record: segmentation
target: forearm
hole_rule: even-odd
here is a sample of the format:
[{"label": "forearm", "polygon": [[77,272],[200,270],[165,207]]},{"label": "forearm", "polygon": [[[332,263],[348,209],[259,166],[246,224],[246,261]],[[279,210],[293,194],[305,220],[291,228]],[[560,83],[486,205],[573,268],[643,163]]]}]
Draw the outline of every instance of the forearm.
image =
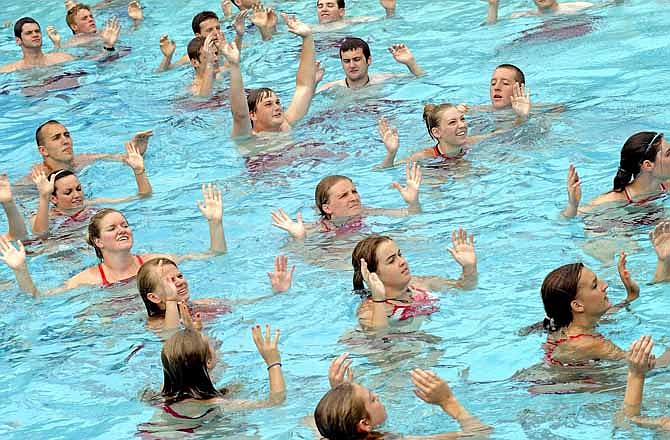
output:
[{"label": "forearm", "polygon": [[285,395],[286,389],[281,365],[276,365],[268,369],[270,389],[269,402],[276,404],[282,403],[285,399]]},{"label": "forearm", "polygon": [[390,18],[394,17],[396,12],[396,8],[394,7],[390,7],[388,8],[384,8],[386,13],[386,18]]},{"label": "forearm", "polygon": [[10,201],[2,204],[5,212],[7,216],[8,221],[9,233],[14,240],[24,240],[27,236],[27,229],[23,217],[19,211],[13,199]]},{"label": "forearm", "polygon": [[244,90],[243,80],[239,64],[231,64],[229,68],[230,86],[230,102],[233,119],[233,136],[240,136],[250,134],[251,130],[251,125],[248,106]]},{"label": "forearm", "polygon": [[49,224],[49,212],[50,208],[48,199],[40,196],[38,207],[38,211],[33,220],[32,226],[32,230],[33,234],[38,235],[43,235],[48,232]]},{"label": "forearm", "polygon": [[409,70],[412,74],[416,76],[420,76],[424,74],[424,72],[415,60],[406,65]]},{"label": "forearm", "polygon": [[308,87],[310,90],[314,90],[315,84],[315,46],[313,37],[311,34],[304,37],[303,38],[300,63],[296,77],[296,86]]},{"label": "forearm", "polygon": [[175,329],[179,327],[180,320],[179,315],[178,306],[176,301],[166,301],[165,318],[164,316],[163,330],[170,330]]},{"label": "forearm", "polygon": [[446,402],[440,405],[443,410],[458,422],[463,432],[470,432],[488,429],[488,426],[484,425],[479,419],[473,416],[460,404],[454,396]]},{"label": "forearm", "polygon": [[397,154],[397,150],[393,152],[387,152],[382,162],[379,166],[379,168],[383,168],[381,169],[392,167],[395,165],[395,158]]},{"label": "forearm", "polygon": [[488,8],[487,23],[488,25],[497,23],[498,19],[498,14],[499,6],[498,2],[491,3],[490,1]]},{"label": "forearm", "polygon": [[370,325],[369,325],[371,329],[382,329],[387,328],[389,324],[388,319],[386,312],[385,302],[372,302],[372,313]]},{"label": "forearm", "polygon": [[654,279],[653,278],[653,283],[664,282],[670,280],[670,262],[665,260],[660,260],[660,258],[657,262]]},{"label": "forearm", "polygon": [[563,211],[561,211],[561,215],[566,218],[573,218],[577,215],[578,211],[578,207],[569,203]]},{"label": "forearm", "polygon": [[271,40],[273,35],[275,32],[275,26],[271,26],[267,27],[258,27],[259,31],[260,34],[263,41],[267,41]]},{"label": "forearm", "polygon": [[13,269],[18,285],[20,290],[30,293],[33,295],[38,295],[39,292],[34,283],[28,271],[27,265],[25,263],[23,266],[17,269]]},{"label": "forearm", "polygon": [[645,376],[629,371],[628,374],[627,384],[624,399],[624,407],[623,409],[624,413],[627,417],[631,417],[640,415],[640,408],[642,400]]},{"label": "forearm", "polygon": [[152,192],[152,187],[145,170],[138,171],[134,171],[137,186],[138,190],[138,195],[143,196],[149,196]]},{"label": "forearm", "polygon": [[469,266],[463,266],[462,269],[461,278],[459,279],[460,283],[460,287],[465,290],[470,290],[475,288],[477,284],[478,278],[477,265],[471,265]]},{"label": "forearm", "polygon": [[172,63],[171,65],[172,56],[171,54],[168,58],[168,56],[164,56],[159,66],[156,71],[161,72],[166,71],[173,67]]},{"label": "forearm", "polygon": [[205,68],[197,90],[197,95],[201,97],[209,97],[212,93],[215,74],[214,70],[213,65],[208,63]]},{"label": "forearm", "polygon": [[210,243],[210,251],[216,254],[219,254],[227,252],[227,247],[225,237],[223,223],[221,219],[217,221],[209,221]]}]

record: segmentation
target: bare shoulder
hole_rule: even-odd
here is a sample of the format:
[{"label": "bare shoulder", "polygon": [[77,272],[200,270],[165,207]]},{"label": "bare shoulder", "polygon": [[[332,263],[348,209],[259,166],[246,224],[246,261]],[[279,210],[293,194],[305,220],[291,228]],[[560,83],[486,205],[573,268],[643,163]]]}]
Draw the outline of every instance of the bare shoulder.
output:
[{"label": "bare shoulder", "polygon": [[346,84],[344,79],[340,80],[332,81],[322,85],[318,90],[317,93],[323,91],[330,89],[334,87],[341,87],[346,88]]},{"label": "bare shoulder", "polygon": [[619,202],[626,201],[626,197],[624,192],[609,191],[609,192],[600,195],[590,201],[588,205],[600,205]]},{"label": "bare shoulder", "polygon": [[518,11],[511,14],[510,17],[514,19],[515,18],[525,17],[532,16],[537,16],[540,14],[536,11]]},{"label": "bare shoulder", "polygon": [[432,148],[433,147],[427,147],[412,154],[406,159],[409,161],[415,161],[419,160],[433,157]]},{"label": "bare shoulder", "polygon": [[559,4],[559,8],[558,13],[573,13],[578,12],[584,9],[589,8],[594,6],[594,4],[589,2],[570,2],[564,3]]},{"label": "bare shoulder", "polygon": [[20,69],[19,68],[21,61],[17,61],[0,67],[0,73],[10,73]]},{"label": "bare shoulder", "polygon": [[87,285],[97,285],[101,283],[101,278],[99,270],[97,264],[96,266],[92,266],[82,271],[68,280],[65,285],[67,289],[73,289],[80,286]]},{"label": "bare shoulder", "polygon": [[46,54],[48,64],[57,64],[74,60],[76,58],[75,57],[65,52],[56,52],[52,53]]}]

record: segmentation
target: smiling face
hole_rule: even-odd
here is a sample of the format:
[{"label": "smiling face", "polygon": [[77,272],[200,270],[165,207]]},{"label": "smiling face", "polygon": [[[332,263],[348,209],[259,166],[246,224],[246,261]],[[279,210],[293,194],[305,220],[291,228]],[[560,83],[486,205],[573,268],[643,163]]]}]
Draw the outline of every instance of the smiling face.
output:
[{"label": "smiling face", "polygon": [[94,238],[94,242],[97,248],[104,254],[110,252],[130,252],[133,244],[133,236],[132,231],[124,216],[118,212],[112,211],[103,217],[100,221],[100,237]]},{"label": "smiling face", "polygon": [[377,267],[376,272],[379,278],[388,289],[398,291],[405,291],[410,283],[411,275],[409,267],[399,248],[395,242],[391,240],[386,240],[377,247],[375,254],[377,262]]},{"label": "smiling face", "polygon": [[260,98],[256,103],[255,110],[250,112],[250,118],[254,126],[254,130],[258,131],[271,130],[279,130],[284,121],[283,110],[280,100],[274,92],[269,92]]},{"label": "smiling face", "polygon": [[507,68],[499,68],[495,70],[491,79],[490,88],[491,105],[496,109],[501,109],[511,107],[511,98],[513,94],[513,89],[515,84],[518,80],[514,70]]},{"label": "smiling face", "polygon": [[345,51],[340,54],[342,67],[345,73],[346,77],[349,81],[357,81],[366,78],[368,74],[368,68],[372,61],[371,56],[367,61],[362,48],[356,48],[352,50]]},{"label": "smiling face", "polygon": [[74,159],[73,144],[70,134],[66,127],[58,123],[46,124],[42,129],[40,135],[40,145],[38,145],[38,150],[44,159],[50,158],[51,160],[66,163],[70,162]]},{"label": "smiling face", "polygon": [[577,312],[584,313],[590,316],[599,317],[603,315],[611,306],[606,290],[609,286],[604,280],[600,279],[589,269],[585,267],[581,270],[577,287],[577,293],[572,303],[573,312]]},{"label": "smiling face", "polygon": [[326,203],[322,204],[321,209],[331,218],[344,218],[356,216],[361,214],[362,209],[360,196],[353,182],[347,179],[341,179],[331,186],[328,191],[328,199]]},{"label": "smiling face", "polygon": [[441,143],[449,145],[461,145],[466,143],[468,130],[468,126],[463,113],[461,113],[456,107],[451,107],[441,112],[438,125],[431,128],[431,133],[434,139],[438,140]]},{"label": "smiling face", "polygon": [[21,37],[16,39],[16,43],[23,48],[30,49],[41,48],[42,44],[42,37],[41,30],[38,24],[32,23],[24,23],[21,29]]},{"label": "smiling face", "polygon": [[317,11],[318,19],[321,24],[324,24],[342,20],[345,14],[345,8],[339,8],[337,0],[317,0]]},{"label": "smiling face", "polygon": [[77,209],[83,207],[84,203],[84,196],[79,179],[74,175],[69,175],[55,181],[54,185],[55,191],[55,195],[51,195],[50,200],[57,208],[65,210]]}]

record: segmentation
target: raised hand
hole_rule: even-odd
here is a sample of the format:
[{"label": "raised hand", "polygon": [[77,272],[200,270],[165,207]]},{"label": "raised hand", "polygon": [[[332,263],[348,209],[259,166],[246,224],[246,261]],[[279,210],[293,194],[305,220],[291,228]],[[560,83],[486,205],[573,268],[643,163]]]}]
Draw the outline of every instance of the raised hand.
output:
[{"label": "raised hand", "polygon": [[118,17],[114,17],[107,20],[104,30],[101,33],[101,37],[103,41],[105,48],[113,48],[119,36],[121,28]]},{"label": "raised hand", "polygon": [[383,283],[379,278],[377,274],[369,271],[367,263],[365,259],[361,259],[361,273],[365,282],[372,293],[372,297],[373,301],[382,301],[386,300],[385,287]]},{"label": "raised hand", "polygon": [[570,164],[567,177],[568,205],[576,211],[580,203],[582,195],[581,184],[577,171],[574,165]]},{"label": "raised hand", "polygon": [[8,178],[7,174],[0,174],[0,203],[10,203],[13,199],[13,195],[11,189],[11,185]]},{"label": "raised hand", "polygon": [[666,261],[670,256],[670,221],[662,221],[656,225],[653,231],[649,233],[650,240],[651,240],[659,260]]},{"label": "raised hand", "polygon": [[68,11],[77,5],[77,2],[72,0],[65,0],[64,3],[64,4],[66,11]]},{"label": "raised hand", "polygon": [[474,237],[471,233],[468,240],[467,230],[460,228],[457,230],[452,231],[452,247],[447,249],[452,256],[456,261],[460,265],[464,268],[471,268],[476,266],[477,261],[474,243]]},{"label": "raised hand", "polygon": [[383,117],[378,120],[378,131],[384,143],[388,153],[395,155],[399,147],[399,138],[397,128],[390,126],[386,118]]},{"label": "raised hand", "polygon": [[333,388],[345,382],[349,383],[353,382],[353,373],[350,367],[352,360],[348,359],[349,353],[344,353],[337,357],[331,362],[328,373],[328,376],[331,388]]},{"label": "raised hand", "polygon": [[245,20],[251,10],[247,9],[246,10],[240,11],[235,17],[232,23],[232,25],[237,35],[243,35],[246,29]]},{"label": "raised hand", "polygon": [[206,37],[202,47],[202,57],[201,61],[207,65],[212,66],[217,58],[217,51],[219,48],[219,44],[222,48],[226,43],[225,38],[221,32],[212,32]]},{"label": "raised hand", "polygon": [[204,202],[198,200],[197,203],[198,207],[205,218],[211,222],[218,222],[222,220],[223,216],[223,208],[221,192],[216,185],[211,183],[206,185],[202,184],[202,193]]},{"label": "raised hand", "polygon": [[634,300],[639,297],[640,290],[639,286],[632,278],[629,272],[626,267],[626,254],[624,250],[620,251],[619,259],[617,265],[618,272],[621,279],[626,289],[627,293],[626,301],[629,302]]},{"label": "raised hand", "polygon": [[310,27],[306,24],[297,19],[294,15],[289,15],[285,13],[280,14],[288,27],[289,32],[295,34],[304,38],[310,36],[312,32]]},{"label": "raised hand", "polygon": [[272,220],[272,225],[288,232],[294,239],[301,240],[305,238],[306,232],[301,213],[298,213],[296,217],[297,221],[294,222],[280,207],[277,212],[271,212]]},{"label": "raised hand", "polygon": [[451,400],[455,398],[447,383],[432,371],[419,369],[415,369],[410,372],[412,382],[416,388],[413,391],[417,397],[426,402],[431,404],[442,405],[446,406]]},{"label": "raised hand", "polygon": [[54,45],[55,48],[60,48],[61,42],[61,37],[59,33],[55,27],[53,26],[48,26],[46,29],[47,35]]},{"label": "raised hand", "polygon": [[235,42],[229,42],[220,47],[219,49],[221,53],[225,58],[228,63],[232,65],[239,65],[240,61],[240,53]]},{"label": "raised hand", "polygon": [[31,170],[30,177],[35,184],[37,188],[41,198],[48,199],[52,194],[54,190],[55,186],[55,182],[56,174],[52,174],[50,179],[47,179],[47,176],[42,168],[36,166]]},{"label": "raised hand", "polygon": [[387,12],[387,17],[391,17],[395,14],[396,6],[396,0],[380,0],[380,4]]},{"label": "raised hand", "polygon": [[26,265],[26,255],[24,247],[21,241],[17,241],[18,249],[13,246],[9,241],[2,236],[0,236],[0,260],[4,261],[11,269],[16,270]]},{"label": "raised hand", "polygon": [[225,18],[229,18],[232,17],[233,13],[232,4],[231,0],[222,0],[221,3],[221,8]]},{"label": "raised hand", "polygon": [[465,103],[459,103],[456,107],[457,111],[458,111],[463,114],[466,114],[470,109],[470,107]]},{"label": "raised hand", "polygon": [[277,23],[278,18],[274,10],[270,8],[264,7],[262,3],[256,3],[252,8],[252,14],[250,19],[252,23],[256,26],[260,28],[273,28]]},{"label": "raised hand", "polygon": [[530,88],[525,88],[525,85],[515,82],[513,89],[513,93],[511,98],[512,108],[517,115],[524,120],[528,119],[530,112],[531,107],[530,94]]},{"label": "raised hand", "polygon": [[646,335],[641,337],[631,345],[628,355],[629,372],[634,375],[644,377],[646,373],[655,367],[656,358],[651,352],[654,345],[650,335]]},{"label": "raised hand", "polygon": [[408,47],[404,44],[395,44],[388,48],[388,50],[396,61],[402,64],[408,65],[414,63],[415,63],[415,59],[412,53]]},{"label": "raised hand", "polygon": [[149,142],[149,138],[153,136],[154,134],[153,130],[147,130],[145,131],[141,131],[134,134],[130,141],[140,155],[144,156]]},{"label": "raised hand", "polygon": [[314,81],[315,87],[316,87],[323,78],[323,77],[325,73],[325,63],[323,66],[320,61],[316,60],[314,66],[315,64],[315,83]]},{"label": "raised hand", "polygon": [[271,339],[270,325],[268,323],[265,328],[265,335],[262,334],[260,325],[252,326],[252,337],[256,346],[258,351],[261,355],[268,366],[281,362],[280,353],[278,349],[278,341],[280,334],[280,330],[276,328],[274,339]]},{"label": "raised hand", "polygon": [[174,53],[176,48],[176,44],[174,40],[170,40],[167,34],[163,34],[160,39],[160,49],[163,54],[165,58],[171,58]]},{"label": "raised hand", "polygon": [[198,331],[202,331],[203,326],[200,313],[195,313],[195,319],[192,319],[190,310],[188,306],[183,300],[178,303],[178,308],[182,323],[186,328],[192,328]]},{"label": "raised hand", "polygon": [[132,143],[133,142],[126,142],[125,146],[127,155],[124,159],[127,164],[131,167],[136,174],[140,174],[145,171],[144,164],[144,160]]},{"label": "raised hand", "polygon": [[287,270],[288,256],[280,255],[275,257],[274,272],[268,272],[267,274],[270,280],[273,292],[276,293],[284,292],[290,289],[293,275],[295,268],[294,264],[288,272]]},{"label": "raised hand", "polygon": [[143,14],[141,6],[138,1],[134,0],[128,4],[128,6],[127,11],[130,18],[136,21],[141,21],[143,18]]},{"label": "raised hand", "polygon": [[404,187],[397,182],[393,182],[393,187],[397,189],[404,200],[407,204],[412,205],[418,204],[419,192],[422,176],[421,168],[418,163],[408,162],[406,168],[406,186]]}]

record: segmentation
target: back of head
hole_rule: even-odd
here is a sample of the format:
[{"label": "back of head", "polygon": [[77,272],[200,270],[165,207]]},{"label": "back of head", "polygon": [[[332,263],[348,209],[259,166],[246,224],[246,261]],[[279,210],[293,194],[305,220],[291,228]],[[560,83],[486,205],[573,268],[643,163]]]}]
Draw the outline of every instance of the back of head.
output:
[{"label": "back of head", "polygon": [[76,24],[76,19],[77,15],[80,10],[86,10],[91,12],[91,8],[87,5],[82,3],[78,3],[67,11],[66,18],[66,22],[73,33],[75,32],[72,26]]},{"label": "back of head", "polygon": [[323,210],[322,206],[328,203],[329,199],[329,192],[332,186],[343,180],[347,180],[350,182],[352,182],[350,178],[342,175],[330,175],[322,179],[316,187],[315,192],[315,200],[316,206],[321,216],[326,219],[330,219],[330,215]]},{"label": "back of head", "polygon": [[510,69],[511,70],[515,72],[515,80],[520,84],[524,84],[525,86],[525,76],[522,70],[518,67],[514,65],[510,64],[501,64],[496,67],[496,70],[502,68]]},{"label": "back of head", "polygon": [[342,54],[345,52],[355,50],[361,48],[366,61],[370,59],[371,54],[369,46],[365,41],[359,38],[353,37],[347,37],[342,43],[339,49],[340,58],[342,58]]},{"label": "back of head", "polygon": [[16,22],[14,26],[14,33],[15,37],[20,39],[21,38],[22,30],[23,26],[30,23],[35,24],[39,27],[40,27],[38,22],[34,19],[31,17],[23,17]]},{"label": "back of head", "polygon": [[571,304],[577,294],[579,278],[584,265],[581,263],[572,263],[560,267],[554,270],[547,275],[544,280],[541,289],[541,294],[547,318],[545,318],[543,325],[546,330],[551,331],[555,331],[568,325],[572,320],[572,308]]},{"label": "back of head", "polygon": [[442,103],[437,105],[431,104],[427,104],[424,106],[423,117],[425,123],[429,134],[432,138],[436,140],[434,135],[432,132],[432,128],[439,127],[440,120],[444,111],[456,107],[450,103]]},{"label": "back of head", "polygon": [[157,268],[171,265],[177,268],[176,263],[167,258],[154,258],[143,263],[137,274],[137,285],[141,298],[145,305],[149,317],[163,315],[164,313],[157,304],[148,299],[148,293],[155,292],[161,281],[161,274]]},{"label": "back of head", "polygon": [[661,146],[663,137],[661,133],[655,132],[646,131],[636,133],[627,139],[622,148],[621,152],[619,168],[613,182],[613,191],[621,192],[640,172],[642,163],[646,160],[653,162],[655,161],[655,157]]},{"label": "back of head", "polygon": [[48,120],[40,125],[36,130],[35,135],[36,144],[39,146],[44,145],[46,140],[43,138],[43,134],[42,132],[44,128],[50,125],[62,125],[59,121],[53,120]]},{"label": "back of head", "polygon": [[204,45],[205,39],[204,37],[194,37],[189,43],[187,47],[187,53],[190,61],[194,61],[192,60],[200,61],[200,52],[203,45]]},{"label": "back of head", "polygon": [[363,439],[367,437],[367,432],[358,432],[357,425],[360,420],[368,418],[369,416],[365,408],[365,403],[355,395],[355,388],[353,384],[345,382],[328,391],[320,400],[315,410],[314,415],[316,425],[319,432],[325,439],[332,440],[344,440]]},{"label": "back of head", "polygon": [[369,272],[376,272],[378,264],[376,253],[377,249],[382,243],[392,240],[389,236],[371,235],[358,242],[352,253],[352,265],[354,270],[353,281],[353,290],[360,290],[364,289],[364,281],[361,269],[361,259],[365,259]]},{"label": "back of head", "polygon": [[94,239],[100,238],[101,230],[101,224],[103,219],[109,214],[115,212],[121,214],[120,212],[114,209],[108,208],[104,208],[97,212],[91,219],[88,228],[86,239],[87,243],[94,248],[96,255],[98,259],[103,260],[103,256],[102,252],[96,245]]},{"label": "back of head", "polygon": [[210,19],[214,19],[219,20],[218,16],[215,12],[211,11],[202,11],[193,17],[192,22],[192,30],[195,36],[196,35],[200,34],[200,24],[204,21]]}]

